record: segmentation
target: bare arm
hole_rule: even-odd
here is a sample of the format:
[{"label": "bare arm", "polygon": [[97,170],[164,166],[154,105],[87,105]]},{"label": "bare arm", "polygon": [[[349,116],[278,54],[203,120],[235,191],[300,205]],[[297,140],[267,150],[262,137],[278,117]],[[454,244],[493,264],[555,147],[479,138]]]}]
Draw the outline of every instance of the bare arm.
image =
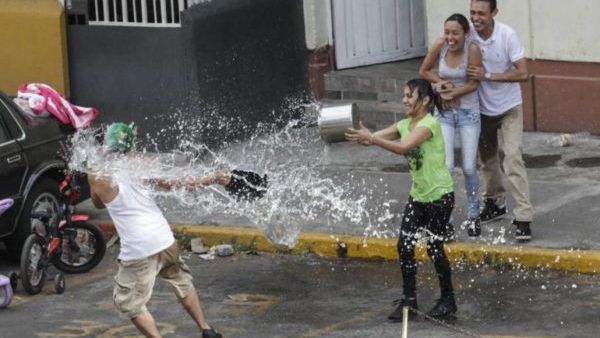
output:
[{"label": "bare arm", "polygon": [[[404,154],[416,147],[417,147],[428,139],[432,137],[430,129],[423,127],[416,128],[404,139],[400,143],[380,136],[376,133],[372,133],[361,124],[361,129],[356,129],[350,128],[346,134],[346,138],[351,142],[366,145],[376,145],[382,148],[397,154]],[[398,132],[395,133],[399,136]]]},{"label": "bare arm", "polygon": [[529,76],[528,72],[526,58],[521,59],[513,62],[514,68],[506,72],[502,73],[490,73],[490,78],[488,79],[485,78],[485,69],[482,67],[472,66],[470,65],[467,70],[467,73],[470,79],[473,79],[481,81],[508,82],[523,82],[527,81]]},{"label": "bare arm", "polygon": [[427,53],[420,67],[419,72],[421,76],[432,83],[444,82],[445,80],[439,77],[438,73],[433,71],[434,68],[439,59],[444,40],[443,38],[437,38],[434,43]]},{"label": "bare arm", "polygon": [[101,200],[96,193],[92,190],[90,193],[90,196],[92,201],[94,205],[97,209],[102,209],[106,208],[106,206]]},{"label": "bare arm", "polygon": [[113,186],[110,177],[99,177],[93,174],[87,173],[88,181],[90,188],[90,196],[93,203],[96,208],[101,209],[107,208],[106,207],[105,203],[108,203],[114,199],[117,195],[119,191],[117,186]]},{"label": "bare arm", "polygon": [[168,180],[155,178],[153,179],[146,179],[144,183],[154,186],[162,190],[168,191],[174,189],[184,188],[188,190],[192,190],[199,187],[204,186],[215,184],[219,184],[225,186],[230,182],[231,178],[231,174],[227,172],[228,173],[223,173],[211,175],[200,178],[196,178],[185,180]]},{"label": "bare arm", "polygon": [[[394,124],[373,133],[371,134],[375,137],[377,137],[389,140],[394,140],[399,138],[400,136],[395,123]],[[361,123],[360,125],[361,129],[365,127]]]}]

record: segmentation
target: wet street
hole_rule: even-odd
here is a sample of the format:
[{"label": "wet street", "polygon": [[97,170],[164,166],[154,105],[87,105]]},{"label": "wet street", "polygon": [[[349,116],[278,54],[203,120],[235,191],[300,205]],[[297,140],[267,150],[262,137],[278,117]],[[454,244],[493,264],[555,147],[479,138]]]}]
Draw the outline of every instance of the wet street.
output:
[{"label": "wet street", "polygon": [[[313,255],[301,256],[238,253],[231,257],[203,260],[194,254],[186,254],[187,263],[191,267],[202,304],[211,324],[228,337],[401,337],[401,324],[388,323],[386,317],[393,309],[391,302],[400,296],[401,276],[397,263],[380,261],[328,260]],[[459,310],[456,322],[445,326],[423,319],[409,323],[409,337],[598,337],[600,306],[600,276],[526,270],[502,266],[486,266],[476,267],[454,266],[454,280]],[[0,310],[0,338],[27,337],[135,337],[137,333],[128,320],[119,317],[113,307],[111,297],[116,253],[110,252],[100,266],[86,275],[66,275],[67,289],[63,295],[56,295],[50,279],[41,295],[27,296],[21,286],[8,309]],[[164,282],[158,282],[149,308],[158,322],[164,337],[200,337],[193,323]],[[419,307],[425,311],[432,307],[438,295],[437,279],[429,262],[420,266],[418,277]],[[6,274],[17,267],[0,261],[0,273]]]}]

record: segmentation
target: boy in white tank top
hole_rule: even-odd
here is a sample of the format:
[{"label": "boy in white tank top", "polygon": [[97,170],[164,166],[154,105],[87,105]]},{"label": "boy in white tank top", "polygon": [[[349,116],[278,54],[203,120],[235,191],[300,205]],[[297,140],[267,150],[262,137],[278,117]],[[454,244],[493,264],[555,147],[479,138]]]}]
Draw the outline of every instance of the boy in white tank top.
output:
[{"label": "boy in white tank top", "polygon": [[[202,311],[196,290],[193,285],[191,272],[179,255],[178,248],[171,229],[167,221],[153,199],[148,193],[126,180],[113,177],[88,174],[92,202],[98,208],[107,208],[121,239],[121,248],[118,261],[118,272],[115,278],[116,284],[113,293],[114,303],[120,313],[130,318],[139,331],[147,337],[161,337],[153,317],[146,308],[146,303],[150,300],[156,276],[160,276],[171,285],[182,305],[197,324],[202,333],[202,338],[219,338],[223,336],[209,326]],[[133,147],[134,135],[132,129],[123,122],[110,125],[105,135],[105,147],[112,152],[128,153]],[[226,183],[228,176],[217,177],[191,182],[191,185],[205,185],[213,183]],[[155,180],[154,183],[165,189],[174,186],[169,182]]]}]

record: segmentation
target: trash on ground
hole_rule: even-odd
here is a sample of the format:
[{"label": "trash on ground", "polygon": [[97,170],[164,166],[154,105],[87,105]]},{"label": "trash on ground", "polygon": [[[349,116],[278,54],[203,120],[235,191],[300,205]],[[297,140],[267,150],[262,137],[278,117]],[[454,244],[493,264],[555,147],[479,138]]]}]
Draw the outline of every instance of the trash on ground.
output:
[{"label": "trash on ground", "polygon": [[221,257],[230,256],[234,254],[234,251],[232,245],[228,244],[220,244],[222,245],[218,245],[214,248],[216,249],[216,254]]},{"label": "trash on ground", "polygon": [[552,137],[549,141],[549,142],[552,146],[559,147],[566,147],[572,145],[572,142],[571,135],[566,133],[562,133],[562,134]]},{"label": "trash on ground", "polygon": [[199,257],[204,260],[214,260],[215,258],[215,257],[214,253],[208,253],[204,254],[198,254]]},{"label": "trash on ground", "polygon": [[227,297],[232,300],[236,302],[247,302],[248,300],[248,296],[245,294],[236,294],[234,295],[228,295]]},{"label": "trash on ground", "polygon": [[203,239],[201,238],[192,238],[190,242],[192,252],[196,253],[197,254],[204,254],[208,252],[208,250],[204,245]]}]

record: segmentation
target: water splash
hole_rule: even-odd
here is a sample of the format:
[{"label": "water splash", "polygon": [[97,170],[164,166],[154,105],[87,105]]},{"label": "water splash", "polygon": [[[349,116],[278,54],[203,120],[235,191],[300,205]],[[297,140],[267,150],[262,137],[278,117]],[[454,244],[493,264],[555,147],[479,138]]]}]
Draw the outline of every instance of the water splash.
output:
[{"label": "water splash", "polygon": [[[335,175],[324,170],[323,164],[327,161],[328,147],[321,141],[316,128],[304,128],[306,121],[315,117],[307,116],[288,123],[282,128],[278,127],[279,123],[260,124],[255,128],[257,132],[244,141],[226,145],[217,152],[193,137],[207,128],[215,129],[215,125],[203,125],[202,121],[177,112],[172,115],[174,122],[154,135],[137,135],[153,146],[127,155],[115,156],[106,156],[94,135],[102,134],[101,130],[79,131],[72,140],[71,168],[84,171],[91,170],[101,174],[110,174],[137,184],[143,184],[145,179],[154,178],[185,180],[236,169],[253,171],[268,176],[269,187],[264,197],[254,201],[238,200],[230,195],[220,186],[215,185],[195,190],[177,189],[169,191],[150,191],[156,196],[167,215],[177,215],[198,223],[217,223],[224,218],[242,219],[262,230],[271,241],[277,244],[293,247],[300,232],[312,224],[328,225],[346,223],[365,224],[365,236],[387,237],[395,234],[389,231],[387,225],[393,218],[389,203],[374,207],[366,205],[370,195],[376,193],[352,180],[336,179]],[[163,136],[178,134],[178,148],[170,153],[159,153],[155,151]],[[244,128],[244,124],[235,119],[221,120],[216,130],[227,130]],[[361,190],[365,193],[353,193]]]}]

